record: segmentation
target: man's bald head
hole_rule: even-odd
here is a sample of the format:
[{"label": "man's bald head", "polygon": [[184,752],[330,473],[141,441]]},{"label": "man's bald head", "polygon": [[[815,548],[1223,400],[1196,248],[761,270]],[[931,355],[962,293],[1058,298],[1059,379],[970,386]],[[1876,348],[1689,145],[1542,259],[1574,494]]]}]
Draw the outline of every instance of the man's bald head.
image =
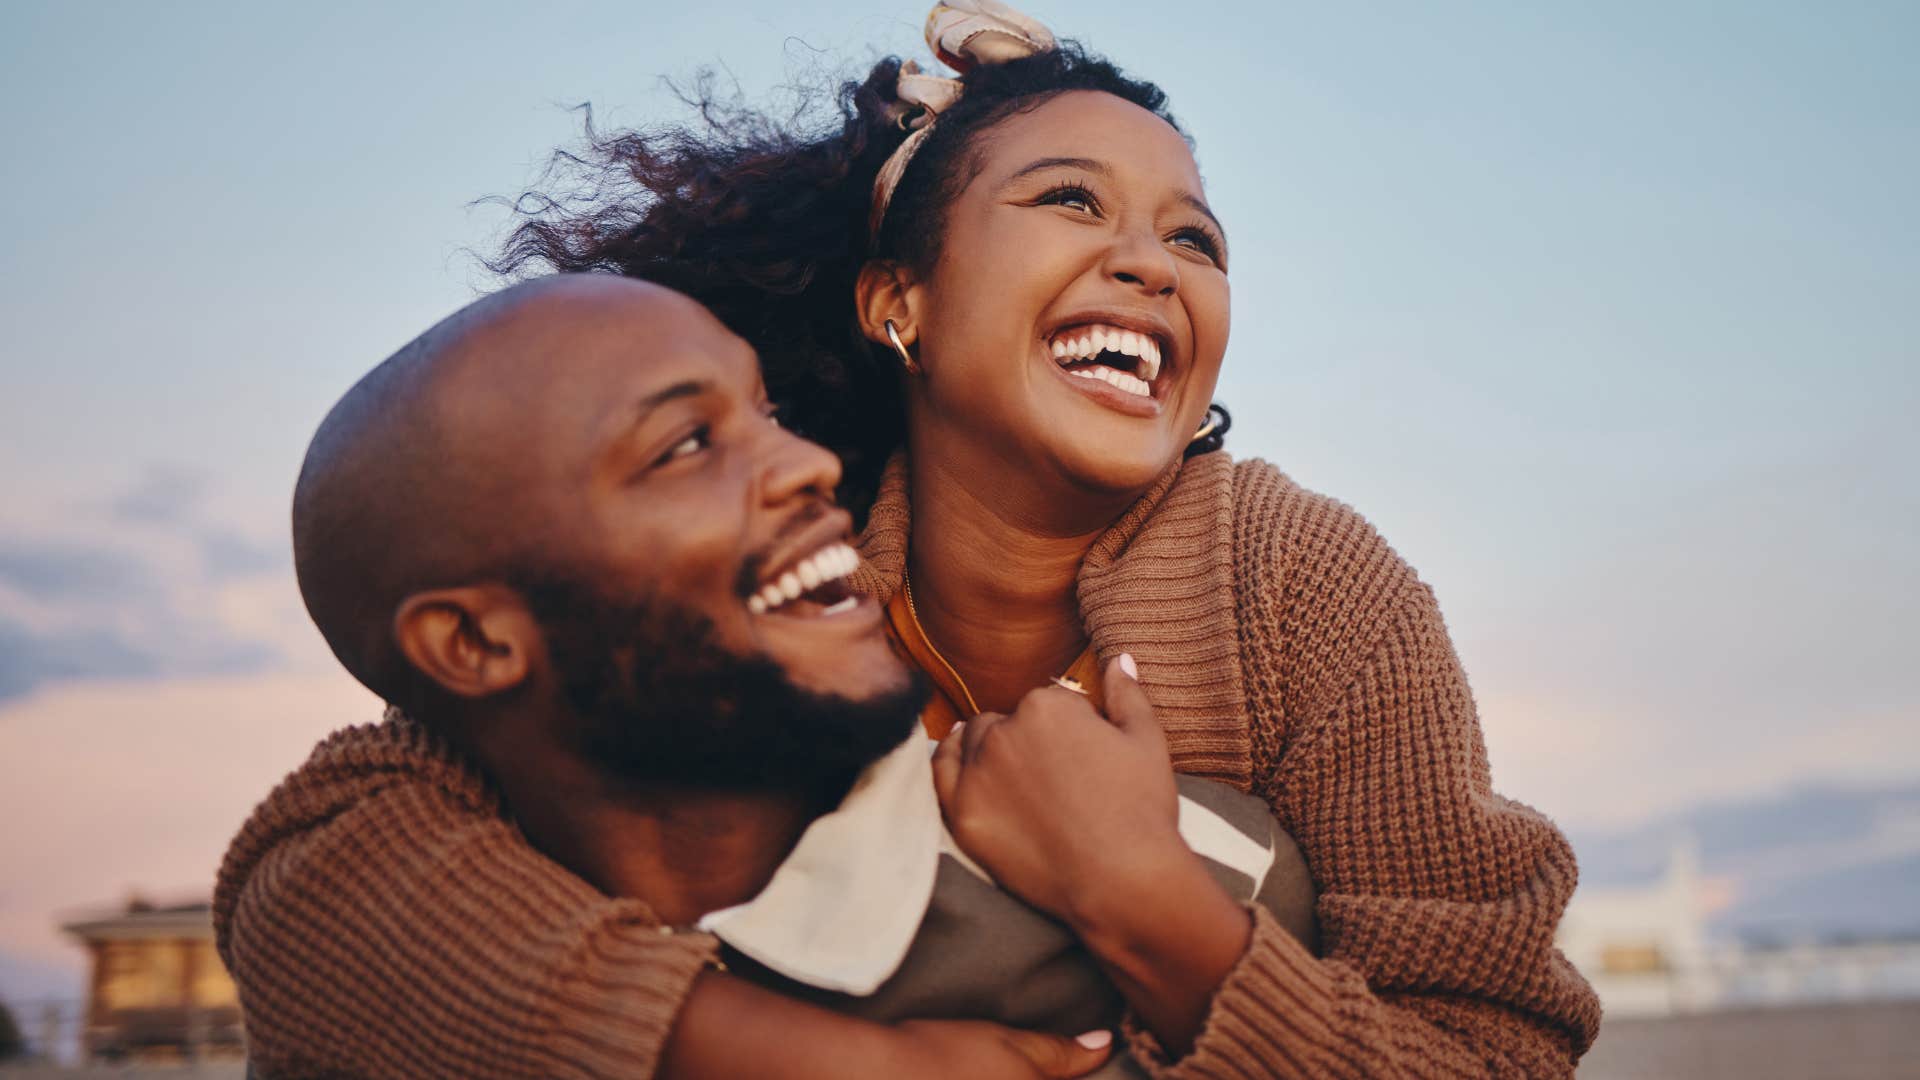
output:
[{"label": "man's bald head", "polygon": [[613,381],[653,339],[724,331],[705,309],[678,293],[631,279],[597,275],[560,275],[517,285],[483,298],[435,325],[362,378],[330,411],[310,445],[294,495],[293,524],[296,571],[307,608],[337,657],[355,677],[388,700],[403,700],[414,676],[395,644],[392,625],[398,605],[414,593],[503,578],[522,566],[565,551],[570,505],[556,479],[578,465],[593,422],[592,402],[608,400]]}]

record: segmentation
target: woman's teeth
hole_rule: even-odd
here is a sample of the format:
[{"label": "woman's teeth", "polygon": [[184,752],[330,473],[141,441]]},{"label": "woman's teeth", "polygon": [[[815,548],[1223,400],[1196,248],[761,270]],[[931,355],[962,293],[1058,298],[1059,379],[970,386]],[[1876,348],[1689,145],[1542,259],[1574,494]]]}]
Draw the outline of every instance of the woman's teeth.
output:
[{"label": "woman's teeth", "polygon": [[[747,600],[748,609],[756,616],[776,610],[826,583],[839,580],[851,574],[859,566],[859,557],[847,544],[836,542],[821,549],[765,585]],[[837,614],[858,604],[857,598],[848,597],[822,610],[821,614]]]},{"label": "woman's teeth", "polygon": [[1103,381],[1127,393],[1145,397],[1150,396],[1150,387],[1148,383],[1132,375],[1100,365],[1089,368],[1071,369],[1067,373],[1071,376]]},{"label": "woman's teeth", "polygon": [[1161,366],[1161,352],[1159,344],[1149,335],[1104,325],[1077,328],[1053,339],[1051,349],[1054,359],[1067,363],[1094,359],[1105,351],[1138,358],[1140,374],[1145,382],[1150,383],[1157,377]]}]

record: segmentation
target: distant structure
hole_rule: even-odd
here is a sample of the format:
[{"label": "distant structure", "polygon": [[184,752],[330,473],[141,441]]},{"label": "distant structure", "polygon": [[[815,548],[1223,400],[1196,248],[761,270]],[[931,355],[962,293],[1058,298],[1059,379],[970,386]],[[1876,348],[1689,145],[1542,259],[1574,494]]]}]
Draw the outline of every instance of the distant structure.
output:
[{"label": "distant structure", "polygon": [[1814,940],[1760,944],[1712,939],[1705,923],[1716,898],[1714,884],[1701,876],[1696,847],[1684,839],[1672,847],[1663,876],[1643,886],[1578,890],[1562,920],[1556,944],[1593,984],[1609,1019],[1650,1018],[1759,1007],[1820,1005],[1920,999],[1920,940]]},{"label": "distant structure", "polygon": [[118,913],[66,923],[62,929],[90,951],[92,967],[80,1049],[90,1061],[172,1062],[244,1057],[244,1045],[237,993],[215,950],[208,902],[159,907],[136,896]]}]

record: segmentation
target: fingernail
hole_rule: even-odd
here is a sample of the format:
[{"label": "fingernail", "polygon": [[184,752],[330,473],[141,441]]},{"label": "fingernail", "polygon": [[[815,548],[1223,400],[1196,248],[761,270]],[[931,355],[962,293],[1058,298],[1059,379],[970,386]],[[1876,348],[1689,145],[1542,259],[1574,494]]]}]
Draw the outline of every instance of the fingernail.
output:
[{"label": "fingernail", "polygon": [[965,726],[965,721],[959,721],[952,726],[949,732],[949,737],[959,736],[962,733]]},{"label": "fingernail", "polygon": [[1136,663],[1129,653],[1121,653],[1118,659],[1118,663],[1122,670],[1132,679],[1138,680],[1138,672]]},{"label": "fingernail", "polygon": [[1107,1030],[1094,1030],[1082,1034],[1076,1037],[1075,1041],[1086,1049],[1097,1050],[1107,1047],[1112,1041],[1112,1032]]}]

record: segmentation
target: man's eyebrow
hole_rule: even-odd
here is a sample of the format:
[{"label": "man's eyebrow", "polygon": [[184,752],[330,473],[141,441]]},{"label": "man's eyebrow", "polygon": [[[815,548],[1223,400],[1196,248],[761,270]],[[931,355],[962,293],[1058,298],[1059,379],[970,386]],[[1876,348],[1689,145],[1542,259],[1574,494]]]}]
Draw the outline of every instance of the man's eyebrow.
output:
[{"label": "man's eyebrow", "polygon": [[636,402],[629,414],[629,423],[625,426],[627,430],[638,427],[658,408],[673,401],[701,395],[713,389],[714,384],[710,380],[698,379],[688,379],[670,385],[647,395]]}]

